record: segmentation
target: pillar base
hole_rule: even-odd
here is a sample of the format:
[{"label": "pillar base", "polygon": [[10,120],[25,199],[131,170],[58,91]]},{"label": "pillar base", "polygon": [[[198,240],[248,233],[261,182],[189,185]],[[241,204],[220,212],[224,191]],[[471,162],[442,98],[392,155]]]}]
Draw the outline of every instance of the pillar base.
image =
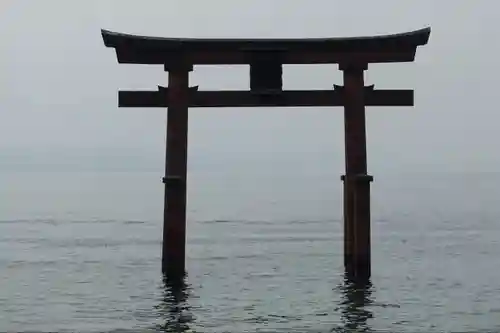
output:
[{"label": "pillar base", "polygon": [[167,277],[182,277],[186,274],[184,261],[183,259],[181,263],[176,260],[178,258],[171,258],[167,257],[166,260],[163,260],[162,265],[162,273]]},{"label": "pillar base", "polygon": [[371,272],[371,264],[370,199],[370,184],[373,180],[373,176],[365,174],[341,175],[341,179],[344,183],[344,264],[346,276],[350,277],[352,281],[359,280],[362,282],[370,278]]},{"label": "pillar base", "polygon": [[350,281],[358,283],[362,282],[366,282],[370,280],[371,274],[371,259],[366,257],[361,256],[349,255],[345,255],[344,257],[345,277]]}]

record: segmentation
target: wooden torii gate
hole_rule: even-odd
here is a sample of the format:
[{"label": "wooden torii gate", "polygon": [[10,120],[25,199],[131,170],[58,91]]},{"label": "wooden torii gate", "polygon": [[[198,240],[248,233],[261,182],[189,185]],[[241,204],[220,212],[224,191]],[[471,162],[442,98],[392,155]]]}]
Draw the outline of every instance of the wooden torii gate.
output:
[{"label": "wooden torii gate", "polygon": [[[341,177],[344,184],[344,261],[347,276],[353,278],[369,278],[371,273],[370,214],[370,183],[374,180],[367,172],[365,106],[414,106],[413,90],[379,90],[364,84],[364,73],[370,63],[414,62],[417,47],[428,43],[431,28],[392,35],[346,38],[306,39],[202,39],[150,37],[117,33],[105,30],[101,31],[105,46],[115,48],[118,63],[163,65],[168,74],[168,87],[159,86],[156,91],[119,91],[118,98],[120,107],[168,107],[167,137],[166,144],[164,221],[162,256],[162,272],[168,276],[175,277],[183,276],[185,272],[187,159],[188,139],[188,107],[315,107],[344,106],[345,131],[346,174]],[[282,64],[325,64],[336,63],[343,74],[344,86],[334,86],[334,90],[307,90],[283,91],[282,86]],[[225,65],[244,64],[250,67],[250,91],[205,91],[189,86],[189,74],[193,69],[193,65]]]}]

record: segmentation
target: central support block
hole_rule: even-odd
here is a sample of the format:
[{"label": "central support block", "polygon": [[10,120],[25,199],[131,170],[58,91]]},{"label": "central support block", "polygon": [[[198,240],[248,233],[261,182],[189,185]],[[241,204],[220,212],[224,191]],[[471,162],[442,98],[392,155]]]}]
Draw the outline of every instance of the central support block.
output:
[{"label": "central support block", "polygon": [[282,66],[282,54],[278,51],[265,52],[261,51],[255,51],[251,54],[250,71],[250,92],[264,95],[269,94],[277,94],[281,93],[283,84],[282,79],[283,70]]}]

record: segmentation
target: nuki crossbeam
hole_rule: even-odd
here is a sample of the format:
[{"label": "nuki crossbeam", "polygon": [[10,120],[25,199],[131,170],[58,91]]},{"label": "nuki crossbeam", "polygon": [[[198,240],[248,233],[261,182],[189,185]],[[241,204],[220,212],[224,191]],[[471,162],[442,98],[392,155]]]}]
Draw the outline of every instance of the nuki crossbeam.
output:
[{"label": "nuki crossbeam", "polygon": [[[207,39],[151,37],[118,33],[105,30],[101,31],[105,46],[115,49],[118,63],[162,65],[168,73],[168,87],[159,86],[152,91],[120,91],[118,95],[119,107],[168,108],[165,174],[163,180],[165,191],[162,257],[162,271],[168,277],[176,279],[185,275],[188,124],[188,108],[259,107],[329,107],[340,106],[344,108],[346,172],[341,178],[344,185],[344,264],[347,276],[352,279],[369,279],[371,275],[370,184],[374,179],[367,172],[366,131],[365,106],[414,106],[414,90],[378,90],[373,86],[365,86],[364,74],[370,63],[414,62],[417,46],[427,45],[430,35],[430,27],[415,31],[389,35],[343,38],[277,39]],[[243,64],[249,66],[250,91],[205,91],[189,85],[189,74],[195,65],[228,65]],[[331,64],[336,63],[343,74],[344,86],[334,85],[331,90],[283,90],[283,64]]]}]

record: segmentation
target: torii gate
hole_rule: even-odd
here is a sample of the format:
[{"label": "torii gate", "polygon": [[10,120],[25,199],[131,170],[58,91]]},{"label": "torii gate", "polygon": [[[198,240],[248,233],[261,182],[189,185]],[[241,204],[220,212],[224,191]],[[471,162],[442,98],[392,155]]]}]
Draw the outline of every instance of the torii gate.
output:
[{"label": "torii gate", "polygon": [[[367,174],[365,106],[414,106],[413,90],[379,90],[364,84],[364,73],[369,63],[414,62],[417,47],[428,43],[431,31],[429,27],[416,31],[392,35],[346,38],[306,39],[214,39],[160,38],[117,33],[105,30],[101,31],[105,46],[116,49],[118,63],[163,65],[168,74],[168,87],[159,86],[156,91],[119,91],[118,98],[120,107],[168,107],[165,174],[163,180],[165,187],[164,220],[162,256],[162,272],[168,276],[175,277],[184,276],[185,270],[187,157],[188,139],[188,107],[309,107],[344,106],[345,131],[346,174],[341,177],[344,185],[344,264],[347,275],[352,278],[369,278],[371,274],[370,215],[370,183],[374,178]],[[282,64],[325,64],[336,63],[343,74],[344,86],[334,86],[334,90],[283,91],[282,86]],[[193,65],[226,65],[245,64],[250,66],[250,91],[199,91],[197,87],[189,87],[189,74],[193,69]]]}]

